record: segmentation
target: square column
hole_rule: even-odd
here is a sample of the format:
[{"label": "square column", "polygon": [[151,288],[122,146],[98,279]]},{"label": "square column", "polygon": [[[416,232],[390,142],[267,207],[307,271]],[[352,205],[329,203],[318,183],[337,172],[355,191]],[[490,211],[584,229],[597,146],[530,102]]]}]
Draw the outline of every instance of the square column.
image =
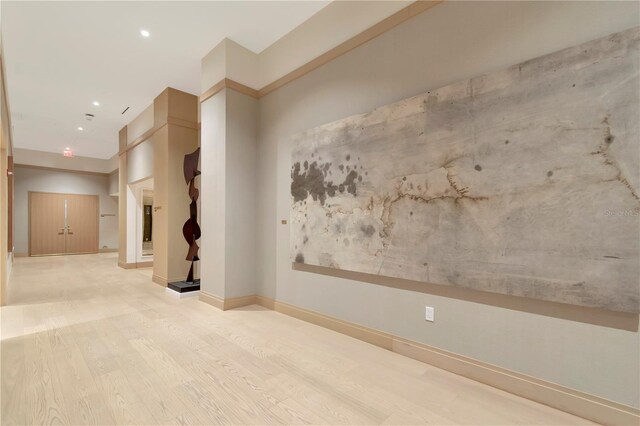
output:
[{"label": "square column", "polygon": [[[119,194],[120,234],[119,265],[125,268],[136,268],[135,254],[129,253],[136,247],[131,244],[127,247],[127,235],[136,230],[135,198],[129,197],[131,185],[143,179],[153,178],[154,205],[153,218],[153,281],[165,287],[168,282],[184,280],[191,264],[185,260],[189,247],[182,234],[182,226],[189,217],[189,208],[190,200],[183,172],[183,156],[198,149],[199,127],[197,122],[198,110],[198,96],[168,88],[155,98],[152,106],[145,111],[120,132],[121,147],[120,152]],[[137,136],[134,140],[128,133],[127,128],[134,125]]]}]

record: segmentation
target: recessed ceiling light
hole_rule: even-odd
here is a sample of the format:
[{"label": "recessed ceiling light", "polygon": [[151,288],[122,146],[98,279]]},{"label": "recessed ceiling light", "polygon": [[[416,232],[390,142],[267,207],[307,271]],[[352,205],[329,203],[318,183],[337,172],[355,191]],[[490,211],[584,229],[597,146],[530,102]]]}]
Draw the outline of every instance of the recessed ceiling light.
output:
[{"label": "recessed ceiling light", "polygon": [[100,103],[98,101],[94,101],[93,104],[93,105],[97,107],[98,106],[100,106]]},{"label": "recessed ceiling light", "polygon": [[65,150],[70,150],[70,147],[66,147]]},{"label": "recessed ceiling light", "polygon": [[78,130],[81,131],[83,130],[83,127],[77,127]]},{"label": "recessed ceiling light", "polygon": [[141,31],[140,29],[140,34],[144,37],[146,38],[150,36],[150,32],[148,30],[142,29]]}]

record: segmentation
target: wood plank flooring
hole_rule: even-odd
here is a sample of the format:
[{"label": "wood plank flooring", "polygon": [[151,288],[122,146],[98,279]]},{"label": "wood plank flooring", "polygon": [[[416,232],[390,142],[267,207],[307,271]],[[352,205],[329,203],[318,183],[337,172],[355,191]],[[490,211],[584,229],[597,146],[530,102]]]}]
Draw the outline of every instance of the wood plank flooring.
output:
[{"label": "wood plank flooring", "polygon": [[257,306],[223,312],[194,299],[179,300],[166,296],[163,288],[151,283],[151,270],[123,270],[116,267],[116,254],[15,259],[9,293],[10,306],[1,307],[1,424],[61,424],[381,424],[537,424],[554,425],[589,424],[585,420],[512,395],[351,338]]}]

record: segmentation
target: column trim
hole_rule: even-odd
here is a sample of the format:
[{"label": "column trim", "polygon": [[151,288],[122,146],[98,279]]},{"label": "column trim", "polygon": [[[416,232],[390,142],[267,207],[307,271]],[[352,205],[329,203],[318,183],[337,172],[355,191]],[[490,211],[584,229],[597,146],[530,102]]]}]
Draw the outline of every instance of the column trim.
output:
[{"label": "column trim", "polygon": [[167,279],[155,274],[153,274],[152,277],[152,282],[162,287],[167,287],[168,283]]},{"label": "column trim", "polygon": [[[135,262],[129,263],[118,260],[118,267],[122,268],[123,269],[131,269],[144,268],[153,267],[153,261],[137,262]],[[99,253],[108,252],[115,252],[119,249],[107,249],[104,251],[99,251]]]},{"label": "column trim", "polygon": [[[208,304],[217,308],[224,311],[224,299],[220,297],[202,290],[201,287],[200,292],[198,297],[201,302]],[[255,303],[247,303],[248,305]]]},{"label": "column trim", "polygon": [[[125,153],[133,149],[153,136],[157,132],[163,128],[168,125],[174,125],[179,127],[183,127],[195,130],[200,130],[200,124],[198,123],[180,119],[172,117],[167,117],[166,122],[157,124],[153,127],[145,132],[140,136],[130,143],[123,149],[118,152],[118,157]],[[110,174],[104,174],[108,176]]]},{"label": "column trim", "polygon": [[258,90],[253,89],[250,87],[237,82],[228,78],[224,78],[210,88],[202,94],[199,98],[200,103],[204,102],[226,88],[232,89],[239,92],[257,99],[260,97]]},{"label": "column trim", "polygon": [[73,169],[66,168],[62,168],[43,166],[34,165],[19,163],[14,163],[14,168],[23,168],[39,170],[50,171],[63,172],[89,175],[109,177],[108,173],[89,171]]}]

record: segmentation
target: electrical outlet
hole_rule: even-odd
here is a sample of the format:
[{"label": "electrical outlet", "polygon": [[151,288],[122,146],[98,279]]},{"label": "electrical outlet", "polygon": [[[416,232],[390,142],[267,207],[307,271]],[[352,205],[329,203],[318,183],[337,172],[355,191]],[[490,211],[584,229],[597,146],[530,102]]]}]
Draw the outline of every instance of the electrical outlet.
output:
[{"label": "electrical outlet", "polygon": [[425,320],[427,321],[434,322],[435,311],[433,307],[426,306],[425,309]]}]

